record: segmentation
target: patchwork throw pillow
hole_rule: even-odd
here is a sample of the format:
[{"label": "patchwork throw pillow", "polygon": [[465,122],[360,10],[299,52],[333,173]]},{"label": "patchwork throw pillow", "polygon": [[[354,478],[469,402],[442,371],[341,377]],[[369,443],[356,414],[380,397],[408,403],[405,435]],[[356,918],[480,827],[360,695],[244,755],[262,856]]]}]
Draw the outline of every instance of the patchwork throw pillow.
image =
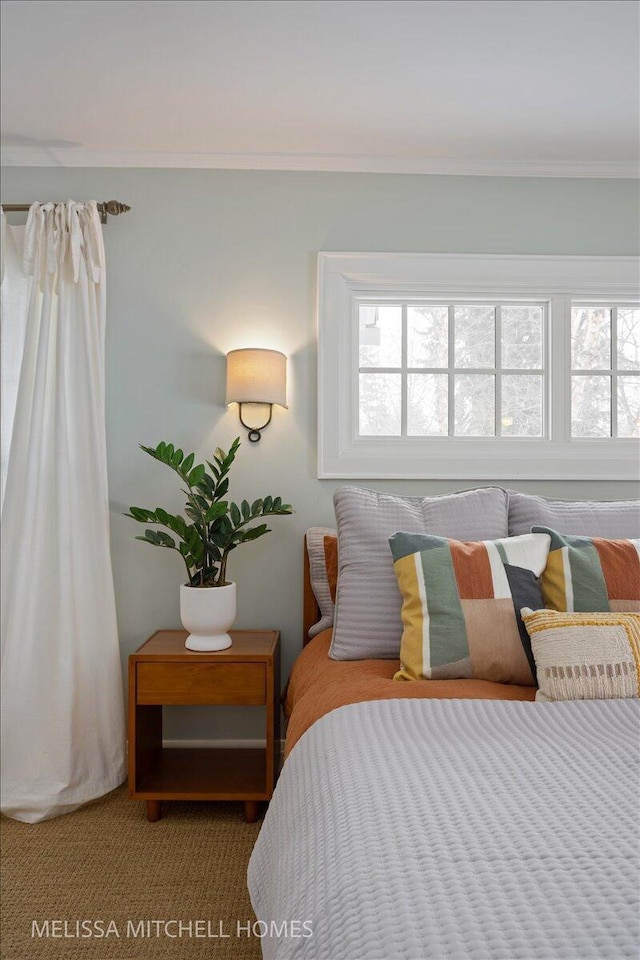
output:
[{"label": "patchwork throw pillow", "polygon": [[551,539],[550,551],[546,567],[542,575],[542,589],[545,607],[558,611],[593,612],[640,612],[640,540],[613,540],[565,535],[547,527],[533,526],[533,532],[548,534]]},{"label": "patchwork throw pillow", "polygon": [[524,607],[521,614],[530,636],[537,669],[539,689],[535,699],[545,701],[588,699],[634,698],[640,697],[640,615],[635,613],[608,613],[596,612],[570,613],[546,610],[533,611]]},{"label": "patchwork throw pillow", "polygon": [[308,635],[312,638],[333,625],[338,570],[337,559],[337,533],[335,529],[320,527],[313,527],[306,531],[306,541],[309,563],[311,586],[320,610],[321,616],[320,620],[309,628]]},{"label": "patchwork throw pillow", "polygon": [[491,541],[463,542],[432,536],[398,533],[390,539],[395,571],[403,601],[402,612],[403,630],[400,654],[401,668],[394,678],[398,680],[473,678],[524,685],[535,685],[533,662],[527,633],[519,617],[520,608],[543,605],[539,579],[546,563],[550,539],[547,534],[533,534]]},{"label": "patchwork throw pillow", "polygon": [[494,539],[507,536],[507,494],[501,488],[487,487],[436,497],[402,497],[348,485],[337,489],[334,496],[338,533],[339,578],[330,657],[336,660],[352,660],[372,658],[398,659],[402,632],[401,608],[402,604],[387,540],[398,530],[466,540]]}]

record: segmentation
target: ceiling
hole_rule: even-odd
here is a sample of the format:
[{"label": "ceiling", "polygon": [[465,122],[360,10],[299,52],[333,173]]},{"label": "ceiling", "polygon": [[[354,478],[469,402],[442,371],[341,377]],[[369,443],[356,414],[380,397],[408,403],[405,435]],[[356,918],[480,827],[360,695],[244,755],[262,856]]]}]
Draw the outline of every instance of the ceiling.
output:
[{"label": "ceiling", "polygon": [[15,165],[180,167],[571,176],[638,176],[639,153],[640,73],[640,8],[635,0],[176,0],[2,0],[2,130],[4,163]]}]

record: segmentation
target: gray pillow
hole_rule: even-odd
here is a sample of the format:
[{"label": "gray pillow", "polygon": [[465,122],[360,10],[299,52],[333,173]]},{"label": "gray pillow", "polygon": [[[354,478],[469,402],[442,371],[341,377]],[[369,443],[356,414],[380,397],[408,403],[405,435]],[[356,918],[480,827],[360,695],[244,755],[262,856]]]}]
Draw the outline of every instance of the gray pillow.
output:
[{"label": "gray pillow", "polygon": [[498,539],[508,535],[507,493],[498,487],[488,487],[437,497],[400,497],[351,486],[344,486],[335,491],[334,500],[337,521],[339,574],[330,657],[337,660],[351,660],[373,658],[398,659],[402,631],[401,612],[402,600],[394,572],[392,557],[388,543],[389,537],[398,532],[429,534],[462,540]]},{"label": "gray pillow", "polygon": [[547,526],[563,534],[611,539],[631,539],[640,538],[640,500],[614,501],[575,501],[549,500],[541,497],[508,490],[509,499],[508,508],[509,535],[513,536],[530,533],[533,525]]},{"label": "gray pillow", "polygon": [[[309,627],[307,636],[311,639],[333,625],[334,611],[334,601],[329,576],[325,546],[325,538],[337,538],[337,532],[334,528],[312,527],[306,531],[306,546],[309,563],[309,571],[312,590],[321,614],[321,619]],[[525,604],[531,608],[532,603]]]}]

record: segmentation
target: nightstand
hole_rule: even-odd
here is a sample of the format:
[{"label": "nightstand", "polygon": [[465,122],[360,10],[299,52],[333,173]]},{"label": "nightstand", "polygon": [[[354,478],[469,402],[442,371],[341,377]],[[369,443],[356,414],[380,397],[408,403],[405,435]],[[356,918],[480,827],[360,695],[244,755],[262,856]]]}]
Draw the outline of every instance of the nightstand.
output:
[{"label": "nightstand", "polygon": [[[279,631],[230,631],[233,645],[224,651],[209,653],[189,651],[185,648],[186,630],[158,631],[129,657],[129,752],[128,759],[129,797],[146,801],[148,821],[160,820],[162,800],[243,800],[247,823],[258,820],[261,802],[272,797],[278,767],[280,731]],[[165,748],[162,739],[162,709],[163,705],[264,705],[266,717],[266,748]]]}]

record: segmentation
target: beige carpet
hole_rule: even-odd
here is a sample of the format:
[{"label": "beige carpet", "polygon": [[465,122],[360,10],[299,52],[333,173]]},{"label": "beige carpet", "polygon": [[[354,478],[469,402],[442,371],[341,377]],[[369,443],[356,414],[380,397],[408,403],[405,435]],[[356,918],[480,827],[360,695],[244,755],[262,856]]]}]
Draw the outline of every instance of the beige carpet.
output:
[{"label": "beige carpet", "polygon": [[[163,819],[153,825],[146,821],[142,802],[128,800],[124,786],[77,812],[34,826],[2,818],[0,833],[2,844],[2,957],[6,960],[170,960],[200,960],[260,960],[260,939],[237,931],[237,925],[255,921],[246,886],[246,868],[261,823],[245,824],[241,803],[166,803]],[[92,938],[32,938],[32,922],[67,920],[67,932],[75,932],[77,921],[90,920],[115,921],[120,937],[95,938],[96,924],[91,924]],[[140,938],[139,920],[204,920],[199,932],[229,933],[229,938],[168,937],[165,931],[177,932],[177,925],[161,926],[158,938],[152,925],[150,938]]]}]

